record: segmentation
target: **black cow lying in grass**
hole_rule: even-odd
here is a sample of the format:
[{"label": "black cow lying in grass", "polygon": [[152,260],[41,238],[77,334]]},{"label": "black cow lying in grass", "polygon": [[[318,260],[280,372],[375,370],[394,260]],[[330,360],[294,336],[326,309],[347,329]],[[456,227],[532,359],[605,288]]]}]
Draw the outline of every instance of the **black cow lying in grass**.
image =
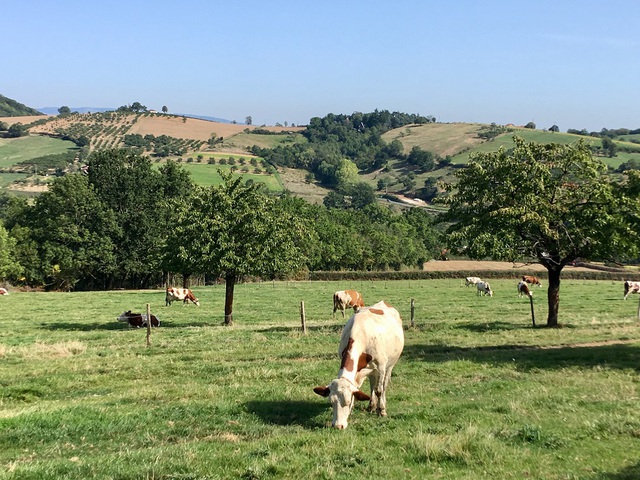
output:
[{"label": "black cow lying in grass", "polygon": [[[147,315],[139,313],[133,313],[129,310],[120,315],[117,319],[119,321],[128,323],[130,326],[138,328],[143,327],[147,327]],[[155,315],[151,314],[151,327],[158,327],[160,323],[159,319]]]}]

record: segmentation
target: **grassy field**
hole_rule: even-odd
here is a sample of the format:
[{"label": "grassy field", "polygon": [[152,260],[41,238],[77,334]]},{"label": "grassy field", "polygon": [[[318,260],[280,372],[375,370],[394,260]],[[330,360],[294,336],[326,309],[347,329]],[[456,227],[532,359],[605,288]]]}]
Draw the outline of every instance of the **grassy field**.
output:
[{"label": "grassy field", "polygon": [[[189,172],[194,183],[198,185],[206,185],[204,186],[218,185],[222,183],[222,179],[217,170],[229,171],[231,167],[228,165],[215,165],[203,163],[182,163],[181,166],[185,171]],[[264,173],[260,174],[250,173],[241,173],[239,169],[234,175],[241,175],[246,180],[252,179],[253,181],[265,184],[270,192],[283,192],[283,187],[276,174],[275,175]]]},{"label": "grassy field", "polygon": [[[234,327],[222,327],[224,286],[194,287],[202,305],[164,307],[164,294],[161,290],[63,293],[18,293],[0,299],[0,479],[89,478],[136,479],[404,478],[417,479],[640,479],[640,326],[636,317],[638,296],[623,302],[620,282],[563,281],[560,310],[563,329],[531,329],[528,300],[517,297],[514,281],[493,281],[494,298],[480,297],[457,280],[335,283],[285,282],[239,285],[236,289]],[[408,325],[410,298],[416,301],[415,328],[407,329],[404,354],[396,367],[388,395],[388,418],[379,418],[364,411],[366,403],[354,408],[347,431],[332,430],[330,405],[311,391],[335,377],[339,364],[337,349],[343,319],[331,319],[331,293],[342,288],[358,288],[369,304],[383,298],[397,307]],[[145,330],[128,328],[114,319],[125,309],[143,310],[148,302],[163,324],[153,332],[150,348],[145,345]],[[539,324],[545,321],[544,289],[534,289]],[[306,336],[299,331],[299,302],[304,299],[309,330]]]},{"label": "grassy field", "polygon": [[41,156],[64,153],[71,149],[77,148],[73,142],[57,139],[45,136],[28,136],[19,138],[9,139],[0,138],[0,168],[10,167],[20,162]]}]

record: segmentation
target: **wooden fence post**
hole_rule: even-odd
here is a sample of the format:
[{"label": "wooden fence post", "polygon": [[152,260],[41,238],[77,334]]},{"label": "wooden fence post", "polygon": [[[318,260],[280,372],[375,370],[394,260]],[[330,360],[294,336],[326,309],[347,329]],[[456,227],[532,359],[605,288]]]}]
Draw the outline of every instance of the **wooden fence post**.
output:
[{"label": "wooden fence post", "polygon": [[639,297],[638,310],[638,316],[637,314],[639,321],[640,319],[640,299]]},{"label": "wooden fence post", "polygon": [[150,346],[151,342],[150,343],[151,331],[151,318],[150,305],[148,302],[146,306],[147,324],[147,331],[146,340],[147,346]]},{"label": "wooden fence post", "polygon": [[302,330],[303,334],[307,335],[306,321],[306,317],[305,310],[304,301],[301,301],[300,306],[300,311]]},{"label": "wooden fence post", "polygon": [[532,324],[535,329],[535,320],[534,309],[533,298],[534,297],[530,296],[531,313],[532,317]]},{"label": "wooden fence post", "polygon": [[410,324],[411,328],[414,328],[415,326],[414,317],[415,319],[415,301],[412,297],[411,300],[411,304],[410,302],[411,308],[410,307],[411,315]]}]

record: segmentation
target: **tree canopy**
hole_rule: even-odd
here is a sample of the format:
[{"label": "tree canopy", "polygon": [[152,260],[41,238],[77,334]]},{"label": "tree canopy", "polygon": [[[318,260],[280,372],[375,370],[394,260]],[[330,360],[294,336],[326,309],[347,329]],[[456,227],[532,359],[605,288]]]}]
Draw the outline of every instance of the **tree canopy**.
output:
[{"label": "tree canopy", "polygon": [[638,251],[639,231],[631,228],[630,219],[635,211],[629,193],[611,181],[602,162],[592,157],[589,147],[583,142],[573,145],[526,143],[522,138],[514,137],[515,149],[475,155],[466,168],[456,173],[457,183],[446,186],[451,194],[447,201],[451,209],[440,219],[451,223],[447,230],[451,246],[463,251],[473,258],[490,258],[510,261],[533,258],[549,271],[548,312],[547,326],[558,326],[560,273],[567,264],[579,258],[597,260],[617,258]]}]

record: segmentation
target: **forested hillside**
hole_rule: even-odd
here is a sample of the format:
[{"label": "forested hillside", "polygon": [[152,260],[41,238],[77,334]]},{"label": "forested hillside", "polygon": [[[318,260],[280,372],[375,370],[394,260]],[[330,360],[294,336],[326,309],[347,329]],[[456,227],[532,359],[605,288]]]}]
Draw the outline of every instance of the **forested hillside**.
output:
[{"label": "forested hillside", "polygon": [[32,108],[26,106],[12,99],[6,97],[0,94],[0,117],[28,116],[39,115],[43,114]]}]

